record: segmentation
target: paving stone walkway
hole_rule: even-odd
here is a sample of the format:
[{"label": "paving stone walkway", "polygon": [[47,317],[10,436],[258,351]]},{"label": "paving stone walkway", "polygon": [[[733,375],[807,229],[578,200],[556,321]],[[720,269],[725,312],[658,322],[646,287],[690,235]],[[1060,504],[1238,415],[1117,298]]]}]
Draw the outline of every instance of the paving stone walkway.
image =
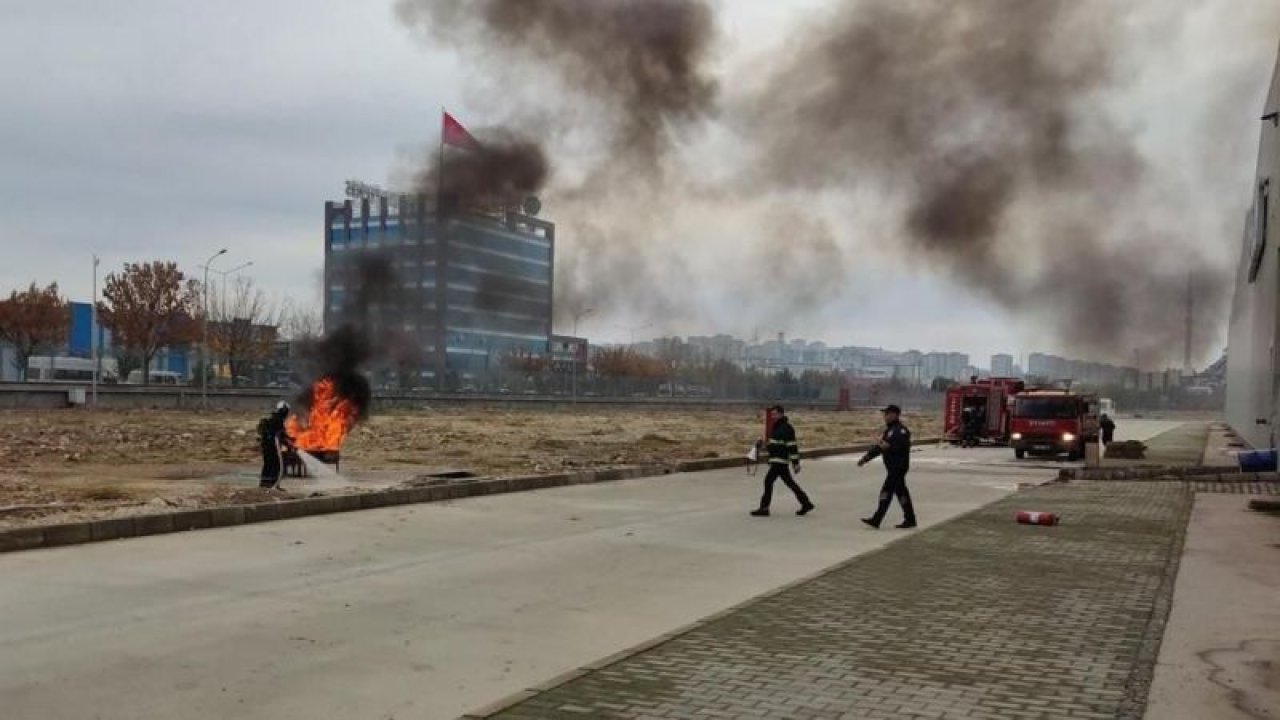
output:
[{"label": "paving stone walkway", "polygon": [[1190,483],[1190,487],[1196,492],[1218,493],[1225,494],[1237,494],[1257,496],[1273,496],[1280,495],[1280,483],[1267,481],[1225,481],[1221,482],[1199,480]]},{"label": "paving stone walkway", "polygon": [[[1173,577],[1194,489],[1178,482],[1104,482],[1046,486],[1027,491],[850,561],[818,577],[754,601],[662,643],[554,687],[489,716],[511,720],[708,718],[875,719],[1140,718],[1172,590]],[[1058,527],[1020,526],[1012,520],[1018,508],[1059,512],[1064,522]]]}]

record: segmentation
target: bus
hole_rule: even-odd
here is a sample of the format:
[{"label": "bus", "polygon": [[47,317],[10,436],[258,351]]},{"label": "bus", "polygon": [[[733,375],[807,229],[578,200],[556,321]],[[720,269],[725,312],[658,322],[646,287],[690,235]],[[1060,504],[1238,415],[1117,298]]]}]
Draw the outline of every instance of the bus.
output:
[{"label": "bus", "polygon": [[[88,358],[68,357],[44,357],[29,357],[26,378],[27,382],[62,382],[89,383],[93,381],[94,361]],[[113,358],[100,358],[99,363],[99,381],[105,384],[113,384],[119,381],[117,360]]]}]

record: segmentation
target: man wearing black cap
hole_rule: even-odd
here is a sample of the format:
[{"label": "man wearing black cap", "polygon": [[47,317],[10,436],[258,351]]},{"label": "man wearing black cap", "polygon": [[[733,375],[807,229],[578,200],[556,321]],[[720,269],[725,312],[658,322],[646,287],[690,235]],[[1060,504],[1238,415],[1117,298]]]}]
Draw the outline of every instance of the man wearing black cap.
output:
[{"label": "man wearing black cap", "polygon": [[279,401],[274,411],[259,422],[258,431],[263,458],[263,463],[260,481],[260,489],[280,489],[280,481],[283,474],[283,452],[285,448],[292,447],[292,440],[286,431],[286,420],[291,409],[287,402]]},{"label": "man wearing black cap", "polygon": [[768,456],[769,469],[764,480],[764,490],[758,509],[751,512],[751,516],[766,517],[770,515],[770,507],[774,483],[780,478],[795,495],[801,506],[796,514],[804,516],[815,507],[801,487],[796,483],[792,475],[792,470],[798,473],[800,469],[800,456],[795,432],[784,412],[782,405],[777,405],[768,409],[776,418],[766,445]]},{"label": "man wearing black cap", "polygon": [[878,444],[869,451],[857,464],[861,467],[877,457],[882,457],[887,473],[886,478],[880,492],[877,510],[870,518],[863,518],[861,522],[878,529],[889,508],[893,497],[897,497],[904,513],[904,522],[895,527],[900,528],[915,528],[917,523],[909,492],[906,485],[906,475],[909,469],[910,443],[910,430],[900,422],[900,408],[895,405],[890,405],[883,410],[886,426]]}]

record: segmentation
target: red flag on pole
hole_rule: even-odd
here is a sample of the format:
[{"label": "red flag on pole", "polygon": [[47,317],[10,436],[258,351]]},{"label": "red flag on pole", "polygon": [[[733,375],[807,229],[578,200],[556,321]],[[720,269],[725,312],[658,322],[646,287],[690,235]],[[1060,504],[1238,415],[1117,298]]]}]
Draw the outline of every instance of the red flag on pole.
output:
[{"label": "red flag on pole", "polygon": [[466,129],[463,125],[447,112],[443,112],[442,143],[466,149],[478,149],[481,145]]}]

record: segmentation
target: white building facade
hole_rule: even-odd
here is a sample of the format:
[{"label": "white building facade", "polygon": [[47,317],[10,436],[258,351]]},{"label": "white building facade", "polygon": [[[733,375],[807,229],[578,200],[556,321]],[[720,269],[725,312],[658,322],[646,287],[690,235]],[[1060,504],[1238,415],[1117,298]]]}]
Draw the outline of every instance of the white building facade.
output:
[{"label": "white building facade", "polygon": [[1233,299],[1229,334],[1226,400],[1228,423],[1254,448],[1276,447],[1280,404],[1280,367],[1277,340],[1280,335],[1280,294],[1280,234],[1276,214],[1276,185],[1280,180],[1280,93],[1280,61],[1278,57],[1267,100],[1262,112],[1261,135],[1255,183],[1252,189],[1252,205],[1247,215]]}]

